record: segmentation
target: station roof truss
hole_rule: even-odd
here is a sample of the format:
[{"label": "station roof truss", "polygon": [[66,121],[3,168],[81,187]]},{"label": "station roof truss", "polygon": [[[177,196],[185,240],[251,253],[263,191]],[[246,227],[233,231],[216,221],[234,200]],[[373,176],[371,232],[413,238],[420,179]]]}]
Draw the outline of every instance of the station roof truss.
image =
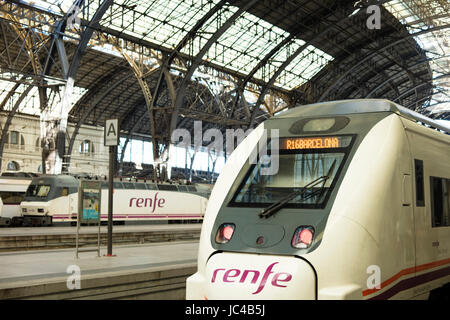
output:
[{"label": "station roof truss", "polygon": [[[449,94],[449,2],[445,0],[362,1],[336,0],[145,0],[86,0],[10,1],[0,0],[0,105],[2,110],[12,110],[20,96],[30,86],[33,99],[25,99],[16,112],[26,112],[33,104],[37,115],[61,102],[60,90],[70,76],[74,76],[76,89],[68,119],[77,124],[76,133],[68,137],[69,155],[81,124],[104,125],[107,118],[119,118],[122,135],[153,137],[156,154],[161,153],[175,127],[193,130],[195,120],[203,121],[203,130],[214,127],[223,131],[227,128],[250,128],[284,109],[315,102],[356,98],[386,98],[415,111],[436,119],[450,119]],[[380,10],[380,29],[370,29],[367,24],[371,14],[368,9],[373,4]]]}]

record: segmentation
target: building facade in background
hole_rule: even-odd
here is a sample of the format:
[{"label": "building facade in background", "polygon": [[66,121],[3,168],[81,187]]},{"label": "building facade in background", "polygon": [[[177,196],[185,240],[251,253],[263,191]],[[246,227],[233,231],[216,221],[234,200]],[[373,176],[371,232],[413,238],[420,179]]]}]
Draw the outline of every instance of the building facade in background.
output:
[{"label": "building facade in background", "polygon": [[[40,120],[38,116],[20,114],[16,114],[13,119],[8,131],[6,141],[3,150],[2,159],[1,172],[12,171],[20,171],[38,173],[42,173],[42,151],[40,137]],[[108,150],[103,144],[103,127],[98,127],[82,125],[76,139],[71,158],[69,171],[72,173],[94,173],[100,175],[107,175],[108,169]],[[3,129],[7,117],[7,113],[0,113],[0,130]],[[68,129],[68,138],[72,135],[75,125],[69,122]],[[55,148],[55,142],[53,141],[51,148]],[[66,149],[68,145],[68,141],[66,141]]]}]

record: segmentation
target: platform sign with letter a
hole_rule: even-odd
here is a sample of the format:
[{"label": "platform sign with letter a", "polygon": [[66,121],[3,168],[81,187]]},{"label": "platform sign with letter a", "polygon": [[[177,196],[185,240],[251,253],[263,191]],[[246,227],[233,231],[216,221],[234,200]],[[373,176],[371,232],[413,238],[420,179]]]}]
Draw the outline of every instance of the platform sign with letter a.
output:
[{"label": "platform sign with letter a", "polygon": [[107,146],[117,146],[119,143],[119,123],[118,119],[108,119],[110,120],[106,120],[106,122],[104,132],[104,145]]}]

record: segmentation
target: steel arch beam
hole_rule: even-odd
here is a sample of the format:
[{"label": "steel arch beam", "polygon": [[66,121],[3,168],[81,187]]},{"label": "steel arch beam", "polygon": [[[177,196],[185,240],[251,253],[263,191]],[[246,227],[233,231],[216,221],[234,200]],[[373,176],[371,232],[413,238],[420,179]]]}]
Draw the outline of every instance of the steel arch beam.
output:
[{"label": "steel arch beam", "polygon": [[342,81],[347,75],[353,71],[362,64],[375,56],[380,52],[382,52],[389,48],[398,44],[408,39],[422,35],[431,32],[437,31],[443,29],[449,28],[450,26],[450,24],[444,25],[427,29],[405,36],[400,39],[394,41],[378,49],[365,57],[355,64],[341,75],[324,91],[317,102],[322,102],[334,87]]},{"label": "steel arch beam", "polygon": [[[432,113],[430,112],[428,116],[429,117],[431,117],[431,115],[436,115],[432,118],[435,119],[441,115],[445,115],[445,114],[450,112],[450,108],[448,109],[439,110],[438,112]],[[427,109],[431,107],[433,107],[441,104],[448,103],[448,101],[442,101],[435,103],[428,106],[427,105]],[[446,117],[442,118],[445,119],[445,118]]]},{"label": "steel arch beam", "polygon": [[439,76],[432,79],[431,82],[424,82],[417,85],[405,91],[396,97],[393,101],[394,102],[402,98],[409,93],[417,89],[426,85],[428,85],[432,88],[436,87],[434,86],[433,86],[432,82],[441,78],[442,78],[450,76],[450,74],[446,74]]},{"label": "steel arch beam", "polygon": [[[286,69],[288,65],[310,45],[320,37],[328,32],[332,29],[336,27],[336,24],[329,24],[326,28],[300,47],[285,61],[282,64],[273,75],[270,79],[263,87],[251,114],[250,126],[253,126],[257,110],[261,104],[267,92],[272,86],[281,73]],[[342,23],[346,21],[354,18],[354,16],[358,15],[364,12],[364,10],[360,10],[353,16],[348,16],[343,19],[338,21],[337,23]]]},{"label": "steel arch beam", "polygon": [[97,97],[95,99],[89,106],[89,109],[85,110],[80,119],[77,123],[73,132],[70,138],[68,149],[65,162],[67,163],[66,170],[68,170],[70,163],[70,157],[72,153],[75,139],[79,132],[80,127],[85,121],[91,112],[95,109],[96,105],[104,99],[104,97],[117,87],[128,79],[134,74],[129,73],[122,77],[121,77]]},{"label": "steel arch beam", "polygon": [[17,82],[13,87],[8,93],[3,100],[0,105],[0,111],[3,111],[5,106],[9,99],[10,99],[21,84],[20,82]]},{"label": "steel arch beam", "polygon": [[167,60],[167,66],[169,67],[172,63],[174,58],[176,57],[183,47],[185,47],[189,40],[194,39],[197,33],[202,26],[216,13],[223,7],[228,0],[221,0],[199,20],[196,23],[180,42],[179,42],[170,55]]},{"label": "steel arch beam", "polygon": [[181,107],[187,86],[193,74],[201,62],[203,57],[209,49],[229,28],[240,15],[254,5],[258,0],[250,0],[247,4],[240,8],[213,34],[207,42],[202,48],[199,52],[194,59],[185,76],[178,90],[175,102],[173,105],[173,110],[170,123],[170,128],[169,132],[173,132],[176,128],[177,121],[179,110]]},{"label": "steel arch beam", "polygon": [[[254,123],[256,112],[261,104],[266,94],[269,89],[274,83],[279,76],[294,59],[305,49],[312,43],[312,39],[301,46],[286,60],[282,64],[277,70],[266,84],[262,89],[252,112],[250,122],[250,127],[252,127]],[[329,31],[332,27],[330,26],[318,34],[317,36],[320,36]]]},{"label": "steel arch beam", "polygon": [[[409,109],[410,109],[419,102],[421,102],[428,99],[433,97],[433,96],[437,94],[438,93],[434,92],[433,93],[421,98],[420,99],[415,101],[414,103],[410,104],[407,106],[405,107]],[[430,105],[425,108],[426,109],[430,107],[433,106],[433,105]],[[440,102],[443,103],[445,102]],[[436,103],[438,104],[440,103]],[[434,106],[435,105],[436,105],[435,103]]]},{"label": "steel arch beam", "polygon": [[[409,82],[410,82],[410,79],[409,78],[402,81],[402,80],[395,84],[395,89],[397,89],[398,90],[394,90],[395,93],[398,97],[400,94],[398,88],[404,85]],[[386,96],[389,92],[393,90],[392,88],[388,88],[382,92],[375,97],[382,97]],[[426,71],[425,71],[422,73],[416,75],[419,77],[425,76],[429,73]],[[420,79],[421,81],[420,83],[427,82],[431,83],[432,79],[428,80],[424,80]],[[403,74],[399,74],[401,75],[395,78],[401,78],[403,77],[399,77]],[[415,85],[419,82],[416,82],[412,84]]]},{"label": "steel arch beam", "polygon": [[[253,77],[259,69],[260,69],[277,53],[286,45],[305,30],[300,28],[295,32],[290,33],[289,36],[284,39],[278,44],[268,53],[263,57],[260,61],[249,73],[239,85],[237,89],[239,93],[243,92],[247,84]],[[241,95],[237,93],[233,108],[236,108],[238,103]],[[302,9],[299,7],[295,10],[294,14]]]},{"label": "steel arch beam", "polygon": [[[99,6],[91,19],[83,31],[69,66],[67,72],[64,76],[67,81],[61,101],[61,105],[58,122],[57,131],[57,140],[56,144],[57,148],[56,156],[54,162],[53,173],[59,174],[62,171],[64,166],[63,159],[67,159],[65,148],[66,135],[68,119],[68,115],[71,107],[71,97],[77,72],[80,64],[80,62],[86,51],[87,46],[93,34],[94,30],[100,27],[100,21],[106,11],[112,4],[114,0],[104,0]],[[69,14],[66,14],[60,23],[55,27],[65,28]],[[63,44],[56,42],[58,51],[62,54],[61,57],[64,58],[65,52]],[[84,6],[84,0],[79,0],[75,5]],[[68,62],[63,62],[63,68],[67,70],[67,65],[64,66]],[[51,132],[46,132],[47,136]],[[55,129],[51,129],[53,132]]]},{"label": "steel arch beam", "polygon": [[74,55],[70,64],[69,69],[67,74],[67,78],[72,77],[70,78],[75,78],[82,57],[85,53],[87,45],[90,40],[92,36],[94,31],[100,27],[100,21],[108,8],[113,4],[113,0],[104,0],[100,5],[92,18],[89,22],[82,34],[81,38]]},{"label": "steel arch beam", "polygon": [[297,36],[302,31],[299,31],[295,33],[292,33],[281,42],[268,53],[250,72],[238,86],[237,90],[238,92],[236,96],[233,108],[234,110],[238,105],[240,98],[244,95],[242,94],[247,84],[250,80],[256,73],[256,72],[264,66],[270,59],[272,57],[277,53],[287,44]]},{"label": "steel arch beam", "polygon": [[[372,89],[364,98],[370,98],[374,93],[380,89],[388,82],[394,80],[398,78],[405,73],[404,72],[403,70],[398,72],[390,78],[384,81]],[[410,66],[406,66],[409,70],[425,63],[443,58],[447,58],[450,56],[441,56],[443,57],[433,58],[428,58],[422,61]]]}]

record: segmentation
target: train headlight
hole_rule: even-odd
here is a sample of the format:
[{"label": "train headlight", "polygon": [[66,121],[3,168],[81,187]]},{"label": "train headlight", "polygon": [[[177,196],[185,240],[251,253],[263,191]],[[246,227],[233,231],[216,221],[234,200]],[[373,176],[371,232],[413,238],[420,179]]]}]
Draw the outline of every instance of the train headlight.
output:
[{"label": "train headlight", "polygon": [[230,223],[223,223],[219,228],[216,235],[215,241],[218,243],[223,244],[228,243],[231,239],[234,233],[235,225]]},{"label": "train headlight", "polygon": [[291,244],[294,248],[305,249],[309,247],[310,247],[314,237],[314,228],[311,226],[301,226],[296,229],[296,230],[292,239]]},{"label": "train headlight", "polygon": [[22,212],[25,213],[27,213],[27,208],[22,208]]}]

